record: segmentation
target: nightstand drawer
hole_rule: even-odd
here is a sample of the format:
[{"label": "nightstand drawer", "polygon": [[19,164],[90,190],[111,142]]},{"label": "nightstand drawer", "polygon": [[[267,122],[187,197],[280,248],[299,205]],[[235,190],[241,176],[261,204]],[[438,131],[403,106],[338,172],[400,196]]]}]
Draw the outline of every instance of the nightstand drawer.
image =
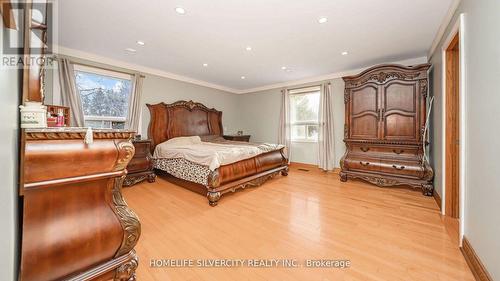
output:
[{"label": "nightstand drawer", "polygon": [[136,158],[134,157],[129,163],[127,167],[127,170],[129,174],[136,172],[140,172],[150,170],[151,168],[151,161],[145,158]]},{"label": "nightstand drawer", "polygon": [[140,182],[147,179],[150,182],[154,182],[156,177],[153,170],[152,159],[151,150],[150,152],[151,144],[151,140],[132,140],[135,149],[135,153],[128,165],[127,168],[128,173],[125,180],[123,184],[125,186],[129,186]]},{"label": "nightstand drawer", "polygon": [[227,140],[236,141],[250,142],[249,141],[251,136],[249,135],[224,135],[223,138]]}]

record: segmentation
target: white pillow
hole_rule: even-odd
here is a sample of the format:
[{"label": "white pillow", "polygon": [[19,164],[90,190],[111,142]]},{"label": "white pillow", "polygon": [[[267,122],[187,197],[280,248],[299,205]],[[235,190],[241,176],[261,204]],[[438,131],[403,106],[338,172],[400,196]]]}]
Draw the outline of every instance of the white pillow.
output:
[{"label": "white pillow", "polygon": [[170,139],[163,143],[165,143],[171,145],[181,145],[200,144],[201,142],[201,140],[199,136],[191,136],[189,137],[178,137]]}]

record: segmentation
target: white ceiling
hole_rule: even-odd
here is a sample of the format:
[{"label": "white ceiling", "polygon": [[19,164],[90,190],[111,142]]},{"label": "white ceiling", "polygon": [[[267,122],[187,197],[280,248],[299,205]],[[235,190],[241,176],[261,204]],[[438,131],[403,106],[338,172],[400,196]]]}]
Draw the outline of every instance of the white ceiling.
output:
[{"label": "white ceiling", "polygon": [[[196,0],[150,0],[146,1],[130,0],[59,0],[58,45],[128,63],[156,69],[238,90],[242,90],[348,70],[384,62],[426,56],[442,22],[446,15],[453,0]],[[175,12],[177,5],[186,9],[186,15],[180,15]],[[320,17],[328,17],[328,22],[321,24],[317,23]],[[138,51],[134,54],[128,53],[125,48],[133,48]],[[137,40],[145,41],[145,46],[136,45]],[[282,71],[281,66],[287,66],[292,72]],[[246,51],[245,46],[251,46],[253,51]],[[342,56],[342,51],[348,51],[350,55]]]}]

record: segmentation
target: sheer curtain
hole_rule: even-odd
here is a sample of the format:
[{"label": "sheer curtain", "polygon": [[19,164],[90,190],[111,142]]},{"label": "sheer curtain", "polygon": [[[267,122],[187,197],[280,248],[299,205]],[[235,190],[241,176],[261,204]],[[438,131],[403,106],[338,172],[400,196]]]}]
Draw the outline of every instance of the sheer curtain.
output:
[{"label": "sheer curtain", "polygon": [[334,141],[333,99],[333,94],[331,90],[331,83],[326,83],[321,86],[320,99],[319,122],[319,134],[318,138],[319,150],[319,168],[320,168],[326,171],[333,170],[335,162]]},{"label": "sheer curtain", "polygon": [[133,75],[133,87],[129,103],[129,107],[128,114],[126,121],[125,127],[138,133],[141,111],[141,103],[142,91],[143,79],[139,73]]},{"label": "sheer curtain", "polygon": [[70,107],[71,117],[71,126],[76,127],[84,127],[84,119],[82,105],[81,101],[80,96],[76,87],[74,70],[73,65],[68,59],[64,58],[58,58],[58,70],[62,104],[66,106]]},{"label": "sheer curtain", "polygon": [[287,89],[283,89],[281,92],[282,94],[282,98],[280,116],[280,123],[278,139],[279,144],[285,145],[285,153],[290,163],[291,155],[291,139],[290,116],[290,106],[289,93]]}]

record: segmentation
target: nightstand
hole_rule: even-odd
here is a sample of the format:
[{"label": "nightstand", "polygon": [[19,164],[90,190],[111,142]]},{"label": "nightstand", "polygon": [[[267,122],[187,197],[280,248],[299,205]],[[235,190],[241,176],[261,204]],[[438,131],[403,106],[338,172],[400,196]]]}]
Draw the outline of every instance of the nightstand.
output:
[{"label": "nightstand", "polygon": [[249,142],[251,135],[224,135],[223,138],[227,140],[236,141]]},{"label": "nightstand", "polygon": [[156,176],[153,170],[152,156],[150,150],[152,144],[151,140],[147,139],[148,140],[133,140],[132,142],[135,148],[135,153],[127,168],[128,173],[124,181],[123,186],[130,186],[146,180],[151,183],[155,181]]}]

